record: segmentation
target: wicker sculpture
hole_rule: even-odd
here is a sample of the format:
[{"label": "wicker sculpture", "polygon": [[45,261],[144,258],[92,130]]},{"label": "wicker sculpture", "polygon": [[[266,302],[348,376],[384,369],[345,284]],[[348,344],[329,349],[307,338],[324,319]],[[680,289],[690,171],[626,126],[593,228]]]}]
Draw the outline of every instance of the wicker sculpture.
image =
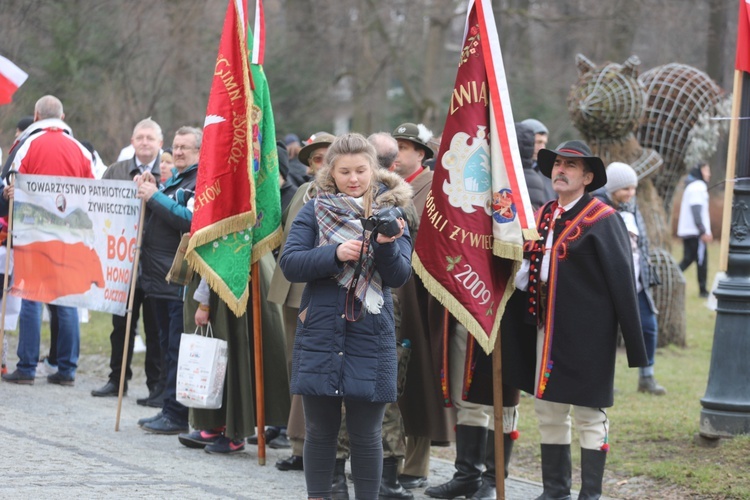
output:
[{"label": "wicker sculpture", "polygon": [[[648,97],[643,118],[637,131],[637,139],[643,146],[652,148],[659,152],[664,160],[664,166],[654,179],[656,190],[663,200],[665,210],[670,213],[675,190],[680,180],[696,161],[708,159],[715,152],[719,129],[726,122],[712,121],[711,117],[717,116],[719,107],[725,106],[724,93],[707,74],[687,65],[673,63],[656,67],[639,75],[638,80]],[[698,137],[699,132],[710,139]]]},{"label": "wicker sculpture", "polygon": [[654,186],[653,180],[659,177],[665,166],[662,156],[652,149],[643,147],[634,134],[644,117],[646,103],[650,100],[637,78],[640,61],[633,55],[623,64],[610,63],[597,67],[581,54],[576,57],[580,80],[571,88],[568,99],[568,108],[574,124],[582,133],[594,152],[604,160],[605,164],[618,161],[630,164],[639,175],[638,202],[647,224],[651,247],[650,261],[661,279],[661,284],[654,289],[654,298],[659,312],[659,345],[674,344],[685,346],[685,279],[670,252],[670,233],[663,201]]}]

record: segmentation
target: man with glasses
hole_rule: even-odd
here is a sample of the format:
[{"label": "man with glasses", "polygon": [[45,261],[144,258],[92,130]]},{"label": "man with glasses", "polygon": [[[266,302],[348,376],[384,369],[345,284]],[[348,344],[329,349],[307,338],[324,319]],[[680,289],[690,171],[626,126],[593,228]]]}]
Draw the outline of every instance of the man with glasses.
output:
[{"label": "man with glasses", "polygon": [[163,392],[162,411],[153,417],[141,419],[138,423],[145,431],[160,434],[177,434],[188,431],[188,408],[176,401],[176,376],[180,339],[183,332],[183,287],[169,283],[164,279],[169,270],[183,234],[190,231],[200,148],[202,139],[202,130],[191,127],[181,127],[176,133],[172,147],[176,174],[159,189],[154,177],[149,171],[135,177],[138,187],[138,197],[146,201],[148,210],[142,238],[142,267],[141,284],[152,305],[160,331],[160,345],[165,361],[167,375]]}]

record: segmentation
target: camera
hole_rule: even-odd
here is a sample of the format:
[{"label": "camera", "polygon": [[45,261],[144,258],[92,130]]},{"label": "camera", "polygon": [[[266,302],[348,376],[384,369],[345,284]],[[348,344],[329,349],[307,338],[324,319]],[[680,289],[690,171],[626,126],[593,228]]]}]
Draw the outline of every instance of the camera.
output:
[{"label": "camera", "polygon": [[392,237],[397,235],[402,230],[397,218],[405,218],[405,214],[402,208],[396,207],[390,207],[382,210],[366,219],[362,219],[364,229],[372,231],[374,238],[377,234],[381,234],[387,237]]}]

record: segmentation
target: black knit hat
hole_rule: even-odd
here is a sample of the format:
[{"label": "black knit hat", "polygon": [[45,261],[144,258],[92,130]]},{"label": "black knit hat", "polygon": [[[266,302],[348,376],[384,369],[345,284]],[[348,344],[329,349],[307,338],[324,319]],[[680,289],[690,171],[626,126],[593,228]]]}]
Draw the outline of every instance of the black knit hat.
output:
[{"label": "black knit hat", "polygon": [[34,121],[34,120],[33,116],[25,116],[19,120],[17,124],[17,129],[22,132],[31,125]]}]

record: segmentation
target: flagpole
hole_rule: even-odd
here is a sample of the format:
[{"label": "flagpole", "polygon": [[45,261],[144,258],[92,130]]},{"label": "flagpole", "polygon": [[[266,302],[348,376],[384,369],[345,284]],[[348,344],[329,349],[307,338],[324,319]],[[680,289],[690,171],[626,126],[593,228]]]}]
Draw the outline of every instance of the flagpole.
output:
[{"label": "flagpole", "polygon": [[[13,203],[11,199],[10,202],[8,217],[8,233],[6,243],[6,256],[4,272],[2,305],[0,315],[0,358],[1,360],[6,353],[4,352],[5,332],[5,322],[7,302],[7,296],[8,292],[11,252],[11,243],[13,212]],[[10,184],[11,189],[14,185],[15,175],[11,171]]]},{"label": "flagpole", "polygon": [[[501,341],[501,336],[499,331],[495,343],[492,355],[493,397],[494,428],[495,452],[495,478],[504,478],[505,476],[503,410],[503,391]],[[495,480],[496,488],[497,498],[501,500],[505,500],[505,495],[504,480]]]},{"label": "flagpole", "polygon": [[141,199],[140,214],[133,266],[131,270],[131,279],[128,300],[126,325],[121,370],[119,384],[116,417],[115,432],[119,432],[119,427],[126,374],[132,318],[132,312],[139,265],[141,242],[145,216],[146,200]]},{"label": "flagpole", "polygon": [[255,371],[256,419],[258,442],[258,461],[259,465],[266,465],[265,432],[265,406],[264,383],[263,356],[262,328],[260,298],[261,293],[260,286],[259,260],[251,265],[252,303]]},{"label": "flagpole", "polygon": [[730,133],[729,133],[724,193],[720,249],[719,272],[727,272],[730,236],[730,230],[736,166],[736,159],[739,130],[739,123],[738,118],[740,114],[740,108],[742,97],[742,71],[736,69],[734,73],[732,107],[731,112]]}]

